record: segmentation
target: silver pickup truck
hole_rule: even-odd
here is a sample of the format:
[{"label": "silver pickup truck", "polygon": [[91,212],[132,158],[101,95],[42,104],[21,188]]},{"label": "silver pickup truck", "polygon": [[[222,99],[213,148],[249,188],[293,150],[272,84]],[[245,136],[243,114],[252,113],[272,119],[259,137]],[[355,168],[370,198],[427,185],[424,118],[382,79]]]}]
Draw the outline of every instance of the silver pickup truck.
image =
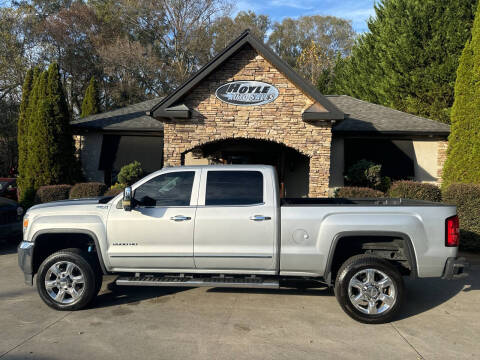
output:
[{"label": "silver pickup truck", "polygon": [[35,273],[38,292],[46,304],[58,310],[76,310],[88,306],[99,292],[104,274],[118,274],[116,284],[139,286],[183,286],[240,287],[263,288],[332,286],[343,310],[354,319],[368,323],[388,322],[399,310],[404,296],[403,276],[414,278],[440,277],[450,279],[464,276],[467,265],[464,258],[457,258],[459,239],[459,225],[455,206],[400,199],[346,199],[322,198],[280,199],[276,173],[273,167],[258,165],[223,165],[165,168],[142,179],[116,197],[53,202],[31,207],[25,215],[23,223],[23,240],[18,249],[19,263],[24,273],[26,283],[32,285]]}]

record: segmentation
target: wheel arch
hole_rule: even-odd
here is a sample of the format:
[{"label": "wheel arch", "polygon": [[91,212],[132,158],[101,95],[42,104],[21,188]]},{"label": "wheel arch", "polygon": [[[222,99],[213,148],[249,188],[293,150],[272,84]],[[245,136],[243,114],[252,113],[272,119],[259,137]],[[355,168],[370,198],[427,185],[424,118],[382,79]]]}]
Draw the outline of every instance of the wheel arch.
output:
[{"label": "wheel arch", "polygon": [[332,276],[332,269],[334,262],[337,249],[340,242],[349,238],[355,239],[359,238],[373,240],[370,242],[375,242],[375,238],[385,238],[400,239],[404,241],[405,245],[405,255],[409,264],[411,269],[410,274],[410,278],[416,278],[418,273],[416,255],[412,240],[406,233],[391,231],[347,231],[345,232],[341,232],[336,234],[332,241],[326,263],[324,275],[323,277],[328,284],[332,284],[333,277]]},{"label": "wheel arch", "polygon": [[[37,231],[32,237],[32,242],[36,245],[33,247],[32,258],[32,273],[35,274],[38,270],[40,263],[48,256],[52,253],[61,249],[73,247],[70,242],[68,242],[59,246],[52,247],[52,251],[42,251],[42,246],[43,242],[56,237],[56,242],[60,243],[57,238],[61,236],[67,236],[76,235],[81,237],[76,237],[75,242],[77,244],[81,244],[83,235],[83,241],[88,241],[88,239],[94,243],[97,257],[100,268],[104,275],[108,274],[103,258],[99,240],[95,233],[93,231],[86,229],[76,229],[61,228],[57,229],[46,229]],[[84,245],[88,245],[88,243],[84,243]]]}]

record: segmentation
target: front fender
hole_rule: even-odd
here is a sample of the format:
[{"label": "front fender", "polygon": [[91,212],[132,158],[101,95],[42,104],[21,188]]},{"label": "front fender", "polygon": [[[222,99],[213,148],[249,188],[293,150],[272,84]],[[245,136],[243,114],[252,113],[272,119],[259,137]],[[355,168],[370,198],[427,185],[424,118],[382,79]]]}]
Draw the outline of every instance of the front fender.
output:
[{"label": "front fender", "polygon": [[84,215],[77,217],[70,215],[53,215],[51,216],[37,216],[31,224],[30,224],[28,240],[34,243],[36,239],[41,235],[49,233],[79,233],[88,235],[93,239],[95,243],[100,264],[104,273],[107,273],[110,266],[110,264],[107,257],[103,256],[107,250],[106,229],[101,217],[94,215]]}]

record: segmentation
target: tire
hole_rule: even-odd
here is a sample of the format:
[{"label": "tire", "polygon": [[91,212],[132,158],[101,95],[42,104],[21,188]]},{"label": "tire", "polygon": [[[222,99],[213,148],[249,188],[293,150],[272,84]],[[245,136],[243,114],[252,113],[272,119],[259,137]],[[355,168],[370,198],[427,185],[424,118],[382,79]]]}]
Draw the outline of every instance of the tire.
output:
[{"label": "tire", "polygon": [[402,277],[397,268],[387,260],[370,255],[358,255],[350,258],[340,267],[335,284],[335,295],[342,309],[353,319],[363,323],[372,324],[376,324],[385,323],[391,321],[398,312],[402,304],[404,295],[404,285]]},{"label": "tire", "polygon": [[57,310],[68,311],[83,309],[91,303],[100,289],[96,267],[89,254],[79,249],[64,249],[53,254],[46,258],[40,266],[36,279],[37,290],[41,298],[48,306]]}]

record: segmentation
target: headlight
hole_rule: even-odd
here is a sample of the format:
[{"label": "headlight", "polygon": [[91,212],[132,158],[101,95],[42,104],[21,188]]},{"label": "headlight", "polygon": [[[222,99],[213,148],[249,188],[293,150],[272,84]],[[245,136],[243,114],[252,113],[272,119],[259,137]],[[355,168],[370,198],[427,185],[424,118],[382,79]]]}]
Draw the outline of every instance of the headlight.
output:
[{"label": "headlight", "polygon": [[22,216],[24,212],[24,209],[21,207],[17,207],[17,216]]}]

